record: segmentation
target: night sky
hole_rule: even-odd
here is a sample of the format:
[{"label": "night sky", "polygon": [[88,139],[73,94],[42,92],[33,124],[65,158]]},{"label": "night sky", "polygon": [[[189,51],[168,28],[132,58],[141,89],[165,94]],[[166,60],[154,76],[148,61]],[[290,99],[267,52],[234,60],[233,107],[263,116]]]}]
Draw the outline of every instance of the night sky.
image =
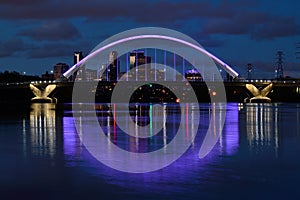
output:
[{"label": "night sky", "polygon": [[269,0],[261,1],[255,0],[221,1],[212,0],[202,1],[170,0],[134,1],[124,0],[120,1],[68,0],[0,0],[0,24],[1,28],[0,35],[0,71],[8,70],[40,75],[46,71],[50,71],[55,63],[62,62],[73,64],[73,51],[83,51],[85,55],[99,43],[110,36],[129,29],[148,26],[153,26],[173,29],[188,35],[199,42],[206,49],[226,62],[242,75],[246,76],[247,63],[254,64],[254,78],[273,78],[276,61],[276,53],[279,49],[285,53],[284,76],[300,77],[300,60],[296,59],[296,43],[300,41],[300,0]]}]

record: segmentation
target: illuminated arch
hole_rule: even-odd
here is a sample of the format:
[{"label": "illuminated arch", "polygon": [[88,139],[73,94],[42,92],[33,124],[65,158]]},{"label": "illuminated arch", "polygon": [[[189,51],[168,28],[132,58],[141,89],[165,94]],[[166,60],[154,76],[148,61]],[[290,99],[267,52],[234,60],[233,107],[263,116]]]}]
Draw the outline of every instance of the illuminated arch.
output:
[{"label": "illuminated arch", "polygon": [[138,36],[133,36],[117,40],[98,49],[88,55],[79,62],[73,66],[67,71],[62,75],[66,78],[68,78],[76,71],[77,71],[81,64],[82,64],[100,52],[105,50],[106,49],[114,46],[124,42],[141,39],[163,39],[172,41],[180,43],[186,45],[199,51],[203,53],[209,57],[213,60],[218,64],[219,64],[221,68],[227,72],[231,77],[235,78],[239,76],[239,74],[228,65],[224,62],[215,56],[204,49],[196,45],[181,39],[163,35],[136,35]]}]

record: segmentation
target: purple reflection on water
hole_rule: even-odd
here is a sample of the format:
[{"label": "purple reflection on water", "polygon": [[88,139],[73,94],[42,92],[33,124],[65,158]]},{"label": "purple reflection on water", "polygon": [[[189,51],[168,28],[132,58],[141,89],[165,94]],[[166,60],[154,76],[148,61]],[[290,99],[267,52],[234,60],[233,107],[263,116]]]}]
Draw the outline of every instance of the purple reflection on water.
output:
[{"label": "purple reflection on water", "polygon": [[63,119],[63,141],[64,153],[66,161],[67,166],[76,166],[78,161],[79,160],[81,155],[82,147],[79,137],[77,134],[74,123],[73,117],[71,116],[64,116]]},{"label": "purple reflection on water", "polygon": [[[104,183],[117,185],[132,190],[132,188],[143,190],[160,191],[176,193],[189,192],[189,187],[183,187],[177,191],[173,191],[174,185],[187,184],[191,180],[193,180],[193,185],[199,185],[199,190],[205,183],[201,180],[208,180],[212,177],[214,177],[216,172],[211,170],[212,165],[225,175],[227,173],[219,159],[220,151],[224,150],[223,154],[230,155],[235,153],[237,149],[239,140],[238,131],[238,104],[228,104],[226,122],[223,133],[222,140],[204,159],[199,159],[198,154],[203,136],[206,132],[208,127],[210,116],[210,106],[206,105],[200,105],[201,113],[201,123],[202,125],[198,130],[195,142],[182,157],[169,166],[160,170],[154,172],[142,174],[133,174],[120,172],[104,165],[94,158],[82,145],[79,138],[80,131],[75,129],[73,118],[72,116],[64,116],[63,119],[64,146],[64,150],[67,166],[72,167],[78,167],[89,174],[93,177],[98,179]],[[180,123],[180,119],[171,117],[174,119],[171,123]],[[192,110],[187,106],[186,108],[188,113],[192,115]],[[111,123],[107,122],[101,123],[103,127]],[[195,172],[197,172],[198,179],[194,180]],[[136,141],[127,140],[129,146],[130,144]],[[111,120],[107,116],[106,118],[102,118],[102,120]],[[116,129],[117,133],[115,134],[121,134],[118,129]],[[191,137],[188,133],[185,137]],[[117,137],[118,141],[123,137]],[[151,143],[147,143],[147,145],[152,145]]]},{"label": "purple reflection on water", "polygon": [[227,104],[227,108],[226,119],[224,128],[223,132],[222,141],[220,141],[220,143],[223,148],[225,154],[228,155],[232,155],[237,152],[239,144],[239,137],[238,118],[239,112],[238,107],[238,103],[229,103],[231,104]]}]

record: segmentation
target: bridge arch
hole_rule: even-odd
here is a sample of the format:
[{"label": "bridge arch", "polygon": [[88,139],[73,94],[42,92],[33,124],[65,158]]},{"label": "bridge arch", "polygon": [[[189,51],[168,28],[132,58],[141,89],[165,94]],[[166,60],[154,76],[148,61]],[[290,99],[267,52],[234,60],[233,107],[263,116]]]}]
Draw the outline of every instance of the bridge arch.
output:
[{"label": "bridge arch", "polygon": [[63,74],[63,77],[68,78],[75,72],[78,70],[81,65],[99,53],[103,51],[116,45],[130,41],[142,39],[159,39],[168,40],[173,42],[177,42],[181,44],[185,45],[198,51],[206,55],[212,59],[214,61],[224,70],[232,77],[235,78],[239,76],[239,74],[231,67],[227,64],[214,55],[207,51],[203,48],[190,42],[186,41],[185,40],[173,37],[164,35],[152,34],[144,34],[146,35],[142,35],[130,36],[125,38],[119,39],[118,40],[105,45],[104,46],[99,48],[92,52],[84,58],[81,61],[74,65],[67,71]]},{"label": "bridge arch", "polygon": [[[210,101],[216,106],[214,110],[215,117],[211,117],[208,129],[199,152],[199,157],[202,158],[206,156],[216,144],[222,130],[225,120],[226,103],[218,103],[221,102],[226,102],[226,95],[222,77],[216,65],[217,62],[227,72],[233,77],[239,76],[232,68],[213,55],[205,50],[195,41],[181,33],[174,34],[175,31],[152,27],[152,30],[147,29],[134,29],[125,33],[123,32],[104,41],[86,57],[72,67],[67,72],[63,74],[66,78],[70,77],[82,65],[94,67],[100,62],[106,61],[108,53],[116,49],[122,55],[133,50],[145,48],[152,48],[169,50],[184,58],[202,73],[198,63],[202,64],[207,75],[216,75],[216,82],[208,81],[205,83],[209,89]],[[75,120],[76,129],[80,130],[82,134],[81,140],[89,152],[98,160],[104,164],[115,169],[126,172],[137,173],[147,172],[157,170],[170,164],[176,160],[187,150],[196,134],[191,133],[191,140],[181,145],[176,145],[176,140],[181,140],[182,135],[186,133],[183,128],[185,123],[181,120],[178,131],[173,140],[166,147],[153,152],[139,153],[139,157],[134,152],[124,151],[115,145],[108,146],[113,151],[107,151],[108,145],[112,142],[107,143],[107,138],[99,124],[96,112],[90,115],[88,124],[80,124],[79,120]],[[190,92],[186,93],[172,86],[174,82],[163,81],[159,84],[171,89],[178,98],[182,100],[179,105],[181,110],[182,120],[185,116],[186,103],[194,103],[193,112],[199,111],[196,93],[201,91],[195,91],[186,79],[177,82],[182,85],[178,87]],[[72,100],[72,106],[74,113],[74,118],[78,119],[85,115],[82,105],[83,100],[87,102],[95,102],[95,93],[88,89],[83,89],[80,81],[74,81]],[[115,86],[113,92],[119,96],[118,101],[114,101],[114,95],[110,105],[116,103],[120,100],[127,104],[127,99],[123,100],[123,94],[117,91],[117,86],[124,86],[127,93],[131,91],[122,82],[118,82]],[[131,88],[138,87],[143,84],[147,84],[147,81],[143,82],[137,81],[129,84]],[[88,84],[90,88],[97,88],[98,81],[92,81]],[[191,131],[197,130],[199,120],[191,120],[197,123]],[[87,104],[91,109],[95,109],[94,104]],[[106,159],[113,155],[116,159]],[[131,68],[134,70],[138,71],[138,68]]]}]

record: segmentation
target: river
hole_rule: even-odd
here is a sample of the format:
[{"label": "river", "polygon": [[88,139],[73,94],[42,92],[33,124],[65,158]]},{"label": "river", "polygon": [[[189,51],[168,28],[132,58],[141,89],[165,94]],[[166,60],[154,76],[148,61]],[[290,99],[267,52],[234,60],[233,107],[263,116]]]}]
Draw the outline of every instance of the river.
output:
[{"label": "river", "polygon": [[[180,123],[184,124],[184,136],[178,146],[185,141],[190,141],[190,146],[182,156],[168,166],[153,172],[143,173],[131,173],[123,172],[110,168],[96,159],[80,139],[80,128],[75,126],[73,115],[72,104],[57,105],[53,104],[33,104],[21,109],[16,108],[12,105],[5,108],[0,115],[0,195],[6,199],[86,199],[90,198],[101,199],[288,199],[300,197],[300,104],[286,104],[282,103],[262,104],[248,104],[228,103],[224,127],[215,146],[204,158],[199,159],[199,151],[208,128],[209,120],[215,116],[213,105],[209,104],[198,104],[199,112],[193,113],[193,105],[185,105],[185,115],[178,109],[178,105],[171,105],[165,104],[159,118],[152,116],[156,109],[155,105],[146,105],[134,108],[130,118],[138,125],[143,126],[150,125],[147,134],[155,134],[151,131],[160,123],[164,127],[160,132],[148,138],[139,139],[127,135],[117,126],[112,117],[112,112],[117,113],[124,110],[113,109],[105,103],[96,105],[99,124],[112,145],[117,145],[124,150],[139,153],[153,152],[164,147],[174,139]],[[198,127],[184,120],[198,120],[200,123]],[[136,127],[128,127],[128,130],[137,131]],[[85,117],[79,122],[85,125]]]}]

